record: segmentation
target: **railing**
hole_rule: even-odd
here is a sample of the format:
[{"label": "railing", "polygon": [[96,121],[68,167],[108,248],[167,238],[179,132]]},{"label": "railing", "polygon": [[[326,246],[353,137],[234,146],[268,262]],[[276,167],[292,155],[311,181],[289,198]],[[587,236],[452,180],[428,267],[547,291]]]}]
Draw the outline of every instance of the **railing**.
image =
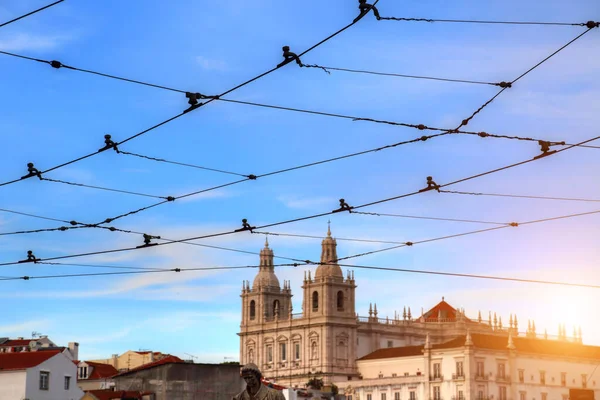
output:
[{"label": "railing", "polygon": [[486,381],[488,380],[488,376],[484,374],[476,374],[475,377],[476,382],[477,380],[482,381]]},{"label": "railing", "polygon": [[510,382],[510,375],[505,375],[507,374],[501,375],[503,374],[500,374],[496,375],[496,381],[499,381]]},{"label": "railing", "polygon": [[442,381],[444,380],[444,376],[440,374],[438,374],[436,375],[430,376],[430,381]]},{"label": "railing", "polygon": [[453,374],[452,375],[452,379],[455,380],[464,380],[465,378],[464,374],[462,373],[459,374],[455,373]]}]

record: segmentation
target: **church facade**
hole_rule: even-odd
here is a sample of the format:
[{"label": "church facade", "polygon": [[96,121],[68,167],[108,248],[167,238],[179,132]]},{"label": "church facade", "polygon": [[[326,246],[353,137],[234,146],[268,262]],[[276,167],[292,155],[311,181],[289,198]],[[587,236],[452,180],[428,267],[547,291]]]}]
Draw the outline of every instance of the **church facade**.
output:
[{"label": "church facade", "polygon": [[[485,322],[480,315],[475,319],[466,318],[463,310],[455,309],[443,299],[431,309],[416,316],[406,307],[391,318],[380,318],[376,306],[370,307],[368,316],[358,316],[355,307],[355,293],[357,286],[353,271],[347,271],[346,276],[333,260],[337,260],[337,244],[329,229],[321,244],[321,263],[312,276],[310,271],[306,271],[302,287],[302,311],[295,314],[292,305],[292,294],[290,282],[284,281],[282,287],[275,273],[273,261],[274,254],[267,241],[260,253],[260,268],[253,282],[244,281],[241,295],[242,303],[242,315],[239,335],[240,339],[240,363],[245,364],[251,362],[257,364],[267,379],[282,385],[303,387],[311,377],[317,376],[323,379],[325,383],[336,382],[340,388],[345,387],[348,381],[363,379],[358,360],[380,349],[441,344],[471,333],[504,337],[519,336],[517,317],[511,315],[508,326],[503,326],[502,319],[490,314]],[[528,326],[528,335],[535,332],[535,326]]]}]

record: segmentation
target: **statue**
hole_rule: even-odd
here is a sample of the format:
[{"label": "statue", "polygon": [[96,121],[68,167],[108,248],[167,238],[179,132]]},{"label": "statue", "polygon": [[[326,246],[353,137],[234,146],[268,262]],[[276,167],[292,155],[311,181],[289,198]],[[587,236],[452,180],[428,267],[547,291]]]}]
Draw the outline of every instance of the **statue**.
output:
[{"label": "statue", "polygon": [[270,388],[261,383],[262,374],[257,365],[250,363],[242,367],[241,374],[246,383],[246,388],[239,394],[233,397],[233,400],[286,400],[282,392],[278,390]]}]

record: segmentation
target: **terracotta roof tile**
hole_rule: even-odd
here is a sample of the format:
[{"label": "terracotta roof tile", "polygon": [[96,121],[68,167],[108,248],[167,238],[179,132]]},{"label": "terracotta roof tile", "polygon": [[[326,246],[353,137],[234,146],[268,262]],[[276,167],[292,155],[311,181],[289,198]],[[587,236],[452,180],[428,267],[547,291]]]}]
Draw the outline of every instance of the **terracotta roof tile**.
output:
[{"label": "terracotta roof tile", "polygon": [[5,342],[0,345],[2,347],[17,347],[28,346],[31,340],[32,339],[16,339],[12,340],[12,339]]},{"label": "terracotta roof tile", "polygon": [[[553,340],[539,339],[520,337],[513,337],[513,342],[518,353],[558,356],[561,357],[574,357],[600,360],[600,346],[592,346],[569,342]],[[359,361],[367,360],[415,356],[422,355],[424,345],[412,346],[379,349],[359,359]],[[507,351],[508,337],[506,336],[479,334],[470,334],[475,348]],[[466,340],[466,335],[462,335],[445,343],[432,345],[433,350],[440,349],[463,348]]]},{"label": "terracotta roof tile", "polygon": [[130,373],[139,371],[155,367],[161,365],[175,363],[184,363],[184,361],[176,356],[169,355],[156,361],[142,365],[125,372],[121,373],[115,376],[122,376]]},{"label": "terracotta roof tile", "polygon": [[101,363],[91,362],[85,361],[85,363],[93,368],[91,373],[87,379],[89,380],[102,379],[109,378],[118,374],[118,370],[111,365]]},{"label": "terracotta roof tile", "polygon": [[36,366],[62,352],[56,350],[54,350],[56,351],[12,353],[0,353],[0,370],[21,370],[30,368]]}]

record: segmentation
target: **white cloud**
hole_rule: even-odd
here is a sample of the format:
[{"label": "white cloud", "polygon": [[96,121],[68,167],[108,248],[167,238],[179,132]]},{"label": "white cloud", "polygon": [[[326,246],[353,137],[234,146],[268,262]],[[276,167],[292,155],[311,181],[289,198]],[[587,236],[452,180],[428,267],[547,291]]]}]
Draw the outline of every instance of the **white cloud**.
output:
[{"label": "white cloud", "polygon": [[20,33],[0,40],[0,50],[6,51],[43,50],[49,50],[54,49],[71,38],[64,35],[45,35],[43,36],[24,33]]},{"label": "white cloud", "polygon": [[0,326],[0,336],[9,335],[21,334],[26,335],[30,335],[30,332],[34,331],[47,330],[51,326],[52,322],[48,320],[43,319],[41,320],[34,320],[7,325]]},{"label": "white cloud", "polygon": [[203,69],[208,70],[224,71],[228,69],[227,65],[224,61],[215,59],[211,59],[201,56],[197,56],[196,59],[197,64],[201,66]]},{"label": "white cloud", "polygon": [[294,209],[311,209],[328,205],[334,208],[338,205],[336,199],[332,197],[317,197],[301,198],[297,196],[289,195],[285,195],[283,196],[278,196],[277,200],[283,203],[286,207]]}]

